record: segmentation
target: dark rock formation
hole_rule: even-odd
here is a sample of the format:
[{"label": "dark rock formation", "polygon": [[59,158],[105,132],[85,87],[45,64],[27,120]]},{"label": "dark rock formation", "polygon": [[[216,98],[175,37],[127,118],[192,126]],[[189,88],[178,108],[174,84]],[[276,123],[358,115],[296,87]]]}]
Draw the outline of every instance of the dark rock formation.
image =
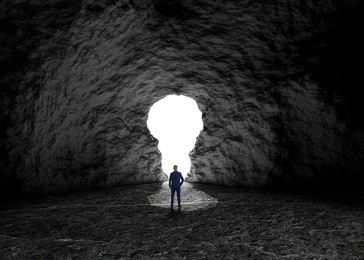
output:
[{"label": "dark rock formation", "polygon": [[362,40],[363,30],[362,16],[363,4],[358,1],[268,1],[196,1],[184,0],[164,1],[160,0],[48,1],[15,1],[5,0],[0,3],[1,45],[1,99],[0,162],[2,191],[6,187],[15,192],[42,193],[133,183],[158,182],[166,179],[161,169],[157,141],[150,134],[146,126],[147,114],[153,103],[170,94],[182,94],[196,100],[203,114],[204,128],[191,155],[192,165],[189,181],[207,182],[231,185],[261,186],[287,184],[309,184],[362,179],[364,151],[363,123],[357,121],[363,111],[361,101],[363,96],[361,72],[364,53]]}]

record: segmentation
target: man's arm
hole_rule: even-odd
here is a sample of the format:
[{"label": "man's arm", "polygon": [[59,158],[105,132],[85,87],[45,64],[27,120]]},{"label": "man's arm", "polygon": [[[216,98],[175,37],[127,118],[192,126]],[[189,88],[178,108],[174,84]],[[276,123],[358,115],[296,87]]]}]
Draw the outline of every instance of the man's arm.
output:
[{"label": "man's arm", "polygon": [[171,189],[171,182],[172,182],[171,178],[171,174],[170,173],[169,180],[169,186]]},{"label": "man's arm", "polygon": [[180,174],[180,178],[182,181],[181,182],[181,186],[183,184],[184,180],[183,176],[181,175],[183,174]]}]

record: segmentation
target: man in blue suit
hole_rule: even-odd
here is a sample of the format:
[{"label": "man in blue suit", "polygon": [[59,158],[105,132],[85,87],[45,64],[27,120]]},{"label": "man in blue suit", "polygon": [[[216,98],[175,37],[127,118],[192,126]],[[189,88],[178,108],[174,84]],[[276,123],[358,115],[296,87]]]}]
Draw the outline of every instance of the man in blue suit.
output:
[{"label": "man in blue suit", "polygon": [[174,170],[171,174],[170,172],[169,182],[169,186],[171,190],[171,209],[173,212],[174,196],[175,192],[177,192],[178,206],[178,208],[179,212],[181,210],[180,195],[180,188],[184,181],[184,179],[181,173],[177,171],[177,165],[172,166]]}]

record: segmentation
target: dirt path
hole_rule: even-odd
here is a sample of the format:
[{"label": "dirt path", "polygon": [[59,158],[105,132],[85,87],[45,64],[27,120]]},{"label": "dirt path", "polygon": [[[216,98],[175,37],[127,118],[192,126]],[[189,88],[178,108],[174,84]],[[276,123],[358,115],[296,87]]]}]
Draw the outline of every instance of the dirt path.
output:
[{"label": "dirt path", "polygon": [[355,190],[329,191],[265,191],[231,188],[220,186],[185,183],[182,190],[182,213],[171,213],[169,208],[170,198],[168,186],[164,183],[129,186],[70,194],[30,200],[13,200],[2,204],[0,211],[0,259],[364,259],[364,194]]}]

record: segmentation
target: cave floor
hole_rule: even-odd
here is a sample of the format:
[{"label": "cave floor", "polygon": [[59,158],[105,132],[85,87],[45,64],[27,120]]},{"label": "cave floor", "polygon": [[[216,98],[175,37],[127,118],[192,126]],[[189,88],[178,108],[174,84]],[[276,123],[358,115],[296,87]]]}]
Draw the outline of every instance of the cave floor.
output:
[{"label": "cave floor", "polygon": [[238,259],[364,259],[364,197],[362,192],[353,189],[331,190],[259,190],[232,188],[213,185],[185,183],[182,189],[182,212],[172,212],[169,208],[169,190],[166,183],[127,186],[66,194],[37,199],[15,199],[2,202],[0,210],[0,259]]}]

